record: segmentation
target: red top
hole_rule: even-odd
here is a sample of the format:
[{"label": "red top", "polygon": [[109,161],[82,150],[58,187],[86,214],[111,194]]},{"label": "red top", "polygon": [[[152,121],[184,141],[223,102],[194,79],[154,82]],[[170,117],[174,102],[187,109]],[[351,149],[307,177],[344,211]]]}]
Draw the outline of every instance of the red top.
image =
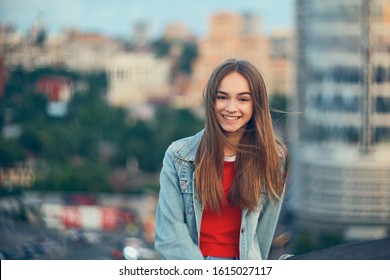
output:
[{"label": "red top", "polygon": [[232,185],[235,174],[235,162],[230,162],[224,161],[223,186],[224,193],[223,202],[221,206],[221,211],[218,215],[209,209],[204,209],[202,219],[200,233],[200,248],[204,256],[225,257],[239,257],[239,243],[241,219],[241,207],[234,207],[228,204],[228,193]]}]

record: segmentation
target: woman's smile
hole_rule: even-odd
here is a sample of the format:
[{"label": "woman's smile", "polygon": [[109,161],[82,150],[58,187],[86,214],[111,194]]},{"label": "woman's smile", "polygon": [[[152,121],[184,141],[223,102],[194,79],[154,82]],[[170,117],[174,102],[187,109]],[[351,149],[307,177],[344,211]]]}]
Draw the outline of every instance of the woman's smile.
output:
[{"label": "woman's smile", "polygon": [[239,119],[240,118],[242,117],[240,116],[235,116],[223,115],[223,118],[228,120],[229,121],[235,121]]}]

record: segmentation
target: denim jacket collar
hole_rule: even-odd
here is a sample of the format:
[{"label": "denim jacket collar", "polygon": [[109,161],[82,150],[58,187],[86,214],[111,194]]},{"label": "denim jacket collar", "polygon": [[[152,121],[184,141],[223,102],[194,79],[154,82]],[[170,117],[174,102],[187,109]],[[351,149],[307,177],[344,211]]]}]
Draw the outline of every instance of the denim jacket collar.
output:
[{"label": "denim jacket collar", "polygon": [[192,137],[191,141],[185,141],[188,138],[183,139],[185,142],[185,146],[184,144],[179,150],[175,151],[175,156],[183,160],[191,162],[194,162],[196,153],[200,140],[203,135],[204,131],[204,129],[203,129],[194,136]]}]

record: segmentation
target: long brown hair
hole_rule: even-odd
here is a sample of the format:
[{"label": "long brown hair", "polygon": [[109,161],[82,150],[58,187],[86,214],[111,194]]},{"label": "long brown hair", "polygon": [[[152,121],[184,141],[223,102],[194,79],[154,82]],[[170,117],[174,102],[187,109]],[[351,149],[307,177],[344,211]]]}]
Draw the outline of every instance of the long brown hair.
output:
[{"label": "long brown hair", "polygon": [[[205,130],[201,140],[195,157],[196,171],[196,186],[197,194],[202,204],[216,212],[220,211],[220,205],[223,195],[222,182],[224,159],[224,146],[227,145],[237,151],[237,156],[235,165],[236,175],[228,196],[229,203],[253,211],[259,204],[260,197],[265,194],[273,200],[280,199],[288,176],[289,162],[288,152],[284,144],[274,135],[266,88],[262,75],[253,65],[246,61],[230,59],[216,67],[209,79],[204,91],[205,115]],[[219,84],[224,77],[231,72],[238,72],[247,79],[253,96],[253,115],[247,126],[243,136],[238,146],[234,148],[218,124],[215,109],[215,103]]]}]

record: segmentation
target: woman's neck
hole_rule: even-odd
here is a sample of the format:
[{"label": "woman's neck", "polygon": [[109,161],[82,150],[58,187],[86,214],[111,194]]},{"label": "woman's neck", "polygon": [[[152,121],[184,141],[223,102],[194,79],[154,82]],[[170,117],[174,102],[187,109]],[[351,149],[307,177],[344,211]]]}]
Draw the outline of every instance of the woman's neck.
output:
[{"label": "woman's neck", "polygon": [[229,157],[234,156],[237,154],[237,150],[236,148],[238,145],[239,141],[232,141],[229,137],[229,140],[230,144],[226,144],[223,151],[225,156]]},{"label": "woman's neck", "polygon": [[243,135],[243,133],[239,131],[234,133],[224,134],[226,135],[228,139],[230,144],[226,144],[224,147],[224,156],[228,156],[228,157],[236,155],[237,151],[236,146],[237,148],[239,144]]}]

